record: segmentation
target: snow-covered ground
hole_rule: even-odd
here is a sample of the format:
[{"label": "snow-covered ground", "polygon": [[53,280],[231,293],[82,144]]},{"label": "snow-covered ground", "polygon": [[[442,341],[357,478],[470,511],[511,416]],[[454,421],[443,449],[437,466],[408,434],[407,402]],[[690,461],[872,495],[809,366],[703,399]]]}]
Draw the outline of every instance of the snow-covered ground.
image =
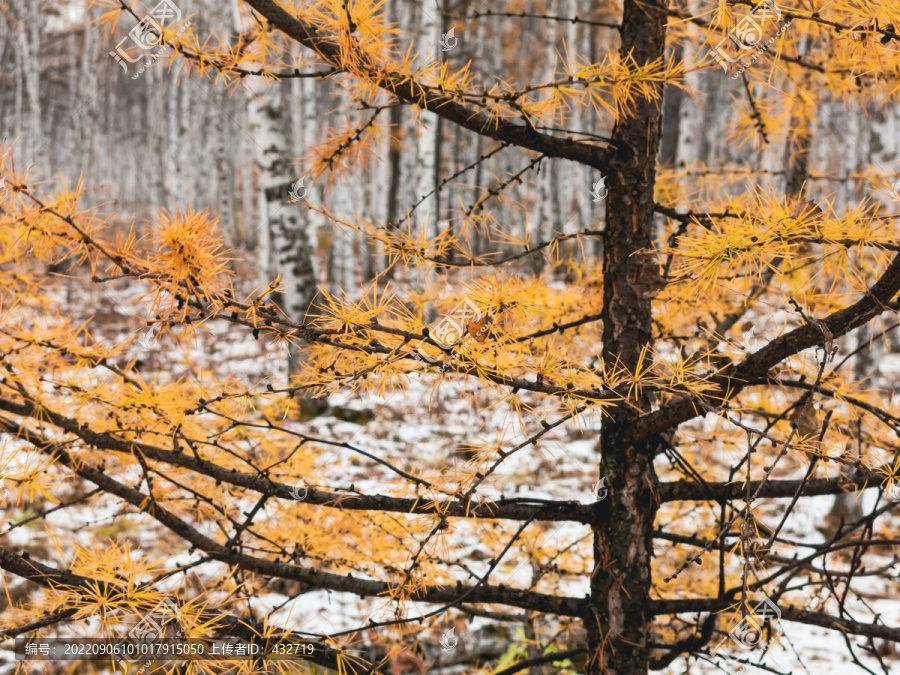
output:
[{"label": "snow-covered ground", "polygon": [[[280,421],[309,435],[359,447],[406,471],[418,473],[458,467],[470,459],[460,444],[492,444],[503,438],[505,448],[513,446],[539,429],[539,419],[526,416],[524,428],[508,405],[499,405],[477,383],[446,378],[436,387],[436,375],[412,375],[407,388],[384,397],[337,394],[330,397],[330,412],[305,422]],[[555,430],[509,457],[477,492],[482,498],[521,497],[592,503],[594,484],[599,480],[597,439],[601,421],[596,414]],[[223,322],[210,322],[194,345],[176,345],[165,334],[149,347],[135,343],[147,371],[169,372],[171,377],[196,377],[186,363],[203,363],[221,378],[232,377],[258,390],[268,381],[284,381],[285,368],[272,347]],[[255,598],[253,611],[278,625],[318,635],[358,628],[368,621],[394,618],[393,607],[388,601],[323,591],[308,592],[294,599],[275,591]],[[856,671],[843,638],[836,632],[797,623],[779,622],[783,633],[761,658],[761,650],[746,652],[725,638],[723,652],[758,663],[774,672],[820,675]],[[305,484],[335,491],[355,490],[365,494],[394,494],[397,486],[386,467],[345,447],[322,446],[316,459],[315,480],[302,477]],[[669,588],[662,580],[695,551],[657,539],[657,597],[690,597],[714,595],[716,563],[687,569]],[[47,527],[75,533],[78,545],[95,546],[112,535],[120,504],[111,501],[89,509],[67,509],[47,516]],[[107,339],[121,342],[137,324],[127,289],[103,289],[86,298],[77,291],[66,300],[86,314],[104,313]],[[785,556],[809,554],[805,545],[823,542],[822,528],[835,498],[826,496],[801,499],[780,535],[798,545],[774,551]],[[899,582],[888,585],[875,577],[860,576],[854,586],[862,598],[849,597],[850,617],[868,623],[876,613],[887,626],[900,626]],[[588,526],[566,523],[532,523],[528,542],[536,549],[560,550],[572,545],[569,565],[580,563],[582,574],[590,569],[591,544]],[[449,575],[467,582],[488,570],[493,551],[485,550],[477,523],[453,518],[447,537],[450,558],[465,559],[468,573],[456,568]],[[657,523],[669,532],[711,537],[712,511],[692,504],[666,503]],[[517,544],[490,576],[491,584],[530,587],[533,573],[527,557]],[[584,598],[590,578],[585,574],[538,584],[536,591]],[[459,635],[460,643],[479,643],[492,638],[486,620],[475,617]],[[728,666],[693,659],[688,672],[682,658],[663,671],[669,673],[712,673]],[[803,590],[785,597],[796,606],[811,595],[806,608],[835,611],[834,600],[816,604],[815,598],[830,595]],[[776,525],[788,500],[766,500],[757,513],[768,525]],[[7,537],[8,545],[22,547],[44,537],[32,528],[19,528]],[[723,468],[738,455],[724,448],[711,448],[703,456],[714,467]],[[146,517],[133,514],[127,536],[141,540],[140,529],[155,530],[159,527]],[[193,571],[200,580],[213,580],[226,572],[223,564],[209,562]],[[878,673],[878,662],[864,652],[865,639],[848,636],[861,661]],[[787,457],[775,477],[802,477],[803,464]],[[661,456],[656,465],[662,481],[677,479],[668,460]],[[180,552],[169,557],[165,565],[173,567],[195,561],[199,556]],[[694,430],[710,430],[724,422],[711,415],[695,423]],[[859,494],[864,510],[873,507],[877,494],[874,487]],[[738,555],[728,555],[729,580],[740,579]],[[869,553],[869,568],[892,561],[887,553]],[[284,506],[273,499],[266,506],[268,518],[277,519]],[[883,372],[900,371],[897,356],[881,360]],[[883,656],[893,672],[900,672],[896,653]],[[848,562],[830,554],[828,566],[843,569]],[[412,606],[409,612],[428,611],[428,606]],[[729,619],[722,619],[718,627],[728,629]],[[117,319],[116,314],[132,314],[131,318]]]}]

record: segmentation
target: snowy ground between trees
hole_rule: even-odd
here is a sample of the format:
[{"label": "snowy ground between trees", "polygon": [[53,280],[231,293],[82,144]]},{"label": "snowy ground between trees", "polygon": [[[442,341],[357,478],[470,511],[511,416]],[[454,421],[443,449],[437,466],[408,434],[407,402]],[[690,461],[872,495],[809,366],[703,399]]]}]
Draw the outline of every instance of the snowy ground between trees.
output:
[{"label": "snowy ground between trees", "polygon": [[[434,388],[435,374],[412,375],[407,389],[382,398],[339,394],[329,397],[330,412],[305,422],[288,422],[309,435],[354,444],[407,471],[453,466],[467,461],[460,444],[495,441],[499,431],[511,446],[527,437],[507,405],[495,405],[475,382],[446,377]],[[560,428],[509,458],[478,495],[485,498],[518,497],[591,503],[597,475],[599,418],[594,416]],[[193,345],[177,345],[163,334],[147,349],[137,341],[132,345],[143,360],[145,376],[151,371],[172,377],[193,377],[185,359],[212,369],[221,377],[234,377],[259,390],[268,378],[283,382],[285,370],[276,350],[262,340],[254,341],[224,322],[209,322],[206,335]],[[843,638],[833,631],[797,623],[780,622],[783,634],[763,655],[761,650],[743,651],[726,638],[723,651],[735,658],[751,660],[743,672],[775,672],[820,675],[854,671]],[[329,633],[356,628],[368,621],[395,618],[391,605],[383,601],[317,590],[292,599],[276,591],[256,598],[254,609],[260,616],[271,613],[270,621],[300,632]],[[382,465],[348,451],[323,446],[316,461],[318,474],[313,483],[301,476],[304,485],[332,490],[355,490],[363,494],[391,494],[391,475]],[[137,326],[140,308],[128,303],[135,296],[127,289],[108,288],[88,294],[75,290],[60,299],[79,319],[101,315],[107,338],[113,342],[125,340]],[[91,545],[118,533],[104,531],[122,507],[109,499],[103,507],[58,512],[47,517],[46,523],[79,530],[78,544]],[[823,541],[819,528],[831,510],[834,497],[824,496],[800,500],[781,535],[797,543],[796,552],[803,556],[803,544]],[[870,621],[874,612],[889,626],[900,626],[900,602],[877,581],[857,580],[865,601],[848,601],[856,619]],[[656,589],[664,597],[675,597],[674,589],[682,587],[682,597],[690,597],[690,587],[705,570],[688,569],[668,587],[660,578],[671,573],[692,551],[656,539]],[[574,523],[535,523],[531,525],[544,545],[559,549],[579,540],[586,557],[590,555],[589,527]],[[467,558],[470,573],[480,575],[488,570],[490,555],[479,551],[478,533],[463,519],[454,519],[450,538]],[[490,583],[529,587],[531,571],[520,550],[514,547],[492,574]],[[498,641],[485,619],[474,617],[457,633],[456,650],[482,650]],[[673,522],[672,531],[712,535],[702,518],[663,506],[657,527]],[[661,672],[671,673],[741,672],[739,663],[692,661],[688,670],[682,658]],[[543,592],[580,598],[588,592],[588,576],[561,585],[537,587]],[[45,537],[25,527],[8,534],[12,547],[23,547]],[[788,500],[768,500],[760,511],[767,523],[776,524]],[[128,518],[134,527],[125,536],[140,538],[141,528],[158,528],[149,517],[136,513]],[[204,563],[194,570],[200,578],[215,578],[226,570],[220,563]],[[864,639],[849,636],[863,662],[878,673],[878,661],[864,653]],[[882,359],[881,369],[888,379],[900,372],[900,356]],[[708,461],[726,466],[728,449],[708,448]],[[667,459],[659,457],[657,468],[662,480],[676,480]],[[171,568],[196,560],[197,555],[177,555],[166,561]],[[874,487],[858,494],[869,509],[878,495]],[[726,566],[739,577],[739,556],[730,554]],[[883,659],[900,673],[899,656],[886,652]],[[449,665],[434,672],[466,672],[466,667]],[[701,423],[708,427],[723,423],[710,413]],[[11,667],[15,656],[7,650],[3,658]],[[802,477],[802,467],[794,466],[791,477]],[[270,502],[271,517],[276,518],[279,506]],[[731,622],[723,617],[718,628],[727,630]],[[460,572],[459,579],[469,581],[471,574]],[[894,580],[893,592],[900,590],[900,580]],[[427,611],[429,607],[413,607],[411,611]]]}]

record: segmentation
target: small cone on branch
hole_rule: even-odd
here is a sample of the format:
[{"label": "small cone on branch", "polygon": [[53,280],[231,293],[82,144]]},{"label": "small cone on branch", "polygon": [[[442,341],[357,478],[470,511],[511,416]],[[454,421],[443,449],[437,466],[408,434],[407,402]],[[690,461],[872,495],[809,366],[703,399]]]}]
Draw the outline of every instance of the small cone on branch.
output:
[{"label": "small cone on branch", "polygon": [[636,264],[630,283],[635,292],[642,298],[652,298],[657,296],[669,282],[660,275],[660,265],[647,258],[639,258]]},{"label": "small cone on branch", "polygon": [[803,219],[813,221],[824,217],[824,212],[817,204],[810,200],[801,199],[795,203],[791,218],[798,219]]},{"label": "small cone on branch", "polygon": [[796,422],[798,433],[804,436],[812,436],[818,433],[819,429],[819,424],[817,414],[814,406],[811,401],[807,406],[804,413],[802,404],[793,410],[789,418],[792,422]]}]

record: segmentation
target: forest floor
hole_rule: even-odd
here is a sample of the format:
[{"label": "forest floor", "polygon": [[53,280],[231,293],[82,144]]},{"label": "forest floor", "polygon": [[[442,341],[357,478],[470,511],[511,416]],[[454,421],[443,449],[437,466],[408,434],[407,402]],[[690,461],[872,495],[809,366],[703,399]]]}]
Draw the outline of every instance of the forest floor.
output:
[{"label": "forest floor", "polygon": [[[437,374],[412,375],[407,389],[383,397],[333,395],[328,413],[307,421],[284,421],[307,434],[357,446],[415,474],[465,464],[472,456],[466,444],[495,443],[501,436],[509,446],[533,434],[539,420],[534,416],[523,430],[510,406],[498,403],[474,381],[445,377],[436,385]],[[593,502],[592,486],[598,479],[598,416],[559,428],[509,458],[479,493],[484,497],[520,497]],[[142,372],[196,378],[192,364],[202,364],[223,378],[236,377],[250,387],[261,387],[267,378],[284,381],[286,367],[275,350],[262,339],[255,341],[224,323],[210,322],[194,345],[177,345],[164,335],[154,347],[140,355]],[[744,652],[726,638],[723,651],[737,658],[748,657],[763,670],[749,666],[745,672],[774,672],[822,675],[855,671],[844,639],[830,630],[782,621],[783,635],[765,651]],[[384,614],[384,601],[321,591],[304,594],[295,599],[277,591],[258,598],[260,615],[272,612],[271,620],[301,631],[320,633],[351,629]],[[88,295],[74,289],[64,299],[72,320],[93,318],[111,342],[124,340],[139,323],[130,288],[93,288]],[[326,489],[353,489],[365,494],[390,493],[392,476],[383,465],[344,449],[322,448],[313,485]],[[657,539],[655,574],[657,597],[691,597],[692,589],[715,587],[717,564],[690,567],[669,584],[662,581],[694,551]],[[781,551],[782,555],[804,554],[804,543],[822,541],[834,497],[802,499],[787,522],[781,537],[796,543],[795,549]],[[870,621],[875,613],[889,626],[900,625],[899,581],[889,588],[875,578],[863,576],[856,580],[862,596],[848,600],[855,619]],[[573,548],[589,565],[590,529],[576,523],[533,523],[527,542],[536,547]],[[459,571],[464,582],[487,571],[490,554],[479,550],[480,534],[472,523],[456,520],[448,537],[457,547],[450,555],[466,560],[468,572]],[[700,509],[663,504],[657,526],[672,532],[713,536],[706,513]],[[506,648],[517,633],[500,636],[485,627],[485,619],[473,618],[467,623],[458,623],[459,650],[489,651],[495,642]],[[530,586],[532,570],[525,553],[516,546],[494,571],[491,583]],[[588,592],[587,576],[562,585],[538,585],[538,591],[581,597]],[[680,659],[663,673],[710,673],[723,671],[712,663],[693,659],[688,670]],[[711,448],[703,456],[721,480],[729,455],[727,447]],[[787,500],[768,500],[757,513],[768,525],[776,525]],[[881,672],[877,660],[867,654],[864,639],[847,637],[862,662],[875,672]],[[111,506],[86,517],[85,544],[90,539],[89,528],[112,517],[116,510]],[[661,456],[656,467],[663,481],[679,479],[668,460]],[[781,465],[781,476],[802,477],[804,466],[797,460]],[[738,553],[732,553],[725,562],[731,579],[740,578]],[[466,666],[452,666],[454,659],[441,655],[447,665],[440,673],[466,672]],[[877,496],[873,488],[858,495],[868,509]],[[816,595],[826,609],[835,610],[826,588]],[[831,555],[828,566],[846,568],[849,561]],[[900,670],[898,654],[885,653],[885,662]],[[198,575],[220,573],[218,565],[196,570]],[[718,627],[726,629],[735,619],[723,616]],[[711,415],[700,423],[712,426],[718,422]],[[441,634],[431,633],[434,644]]]}]

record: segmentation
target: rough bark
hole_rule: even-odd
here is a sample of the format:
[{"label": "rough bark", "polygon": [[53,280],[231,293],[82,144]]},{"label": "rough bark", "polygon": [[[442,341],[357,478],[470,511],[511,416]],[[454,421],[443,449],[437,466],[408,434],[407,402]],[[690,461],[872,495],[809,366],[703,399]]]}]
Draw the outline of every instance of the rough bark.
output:
[{"label": "rough bark", "polygon": [[[587,671],[591,675],[602,673],[632,674],[649,672],[649,652],[646,646],[650,621],[649,598],[651,583],[652,530],[657,507],[654,493],[657,481],[647,440],[632,444],[622,442],[620,435],[634,413],[619,409],[614,418],[606,420],[601,431],[600,475],[606,477],[609,488],[608,498],[595,503],[593,529],[595,567],[591,582],[590,614],[585,620],[590,654]],[[618,120],[611,139],[615,150],[610,159],[608,207],[603,256],[604,294],[602,359],[607,366],[619,365],[634,370],[644,346],[651,343],[651,302],[628,283],[645,259],[632,253],[651,245],[654,202],[655,162],[659,143],[661,112],[658,102],[637,100],[631,115]],[[621,50],[642,65],[662,57],[665,46],[666,1],[662,0],[641,3],[630,0],[624,3]],[[648,400],[633,401],[641,408],[649,411]]]}]

